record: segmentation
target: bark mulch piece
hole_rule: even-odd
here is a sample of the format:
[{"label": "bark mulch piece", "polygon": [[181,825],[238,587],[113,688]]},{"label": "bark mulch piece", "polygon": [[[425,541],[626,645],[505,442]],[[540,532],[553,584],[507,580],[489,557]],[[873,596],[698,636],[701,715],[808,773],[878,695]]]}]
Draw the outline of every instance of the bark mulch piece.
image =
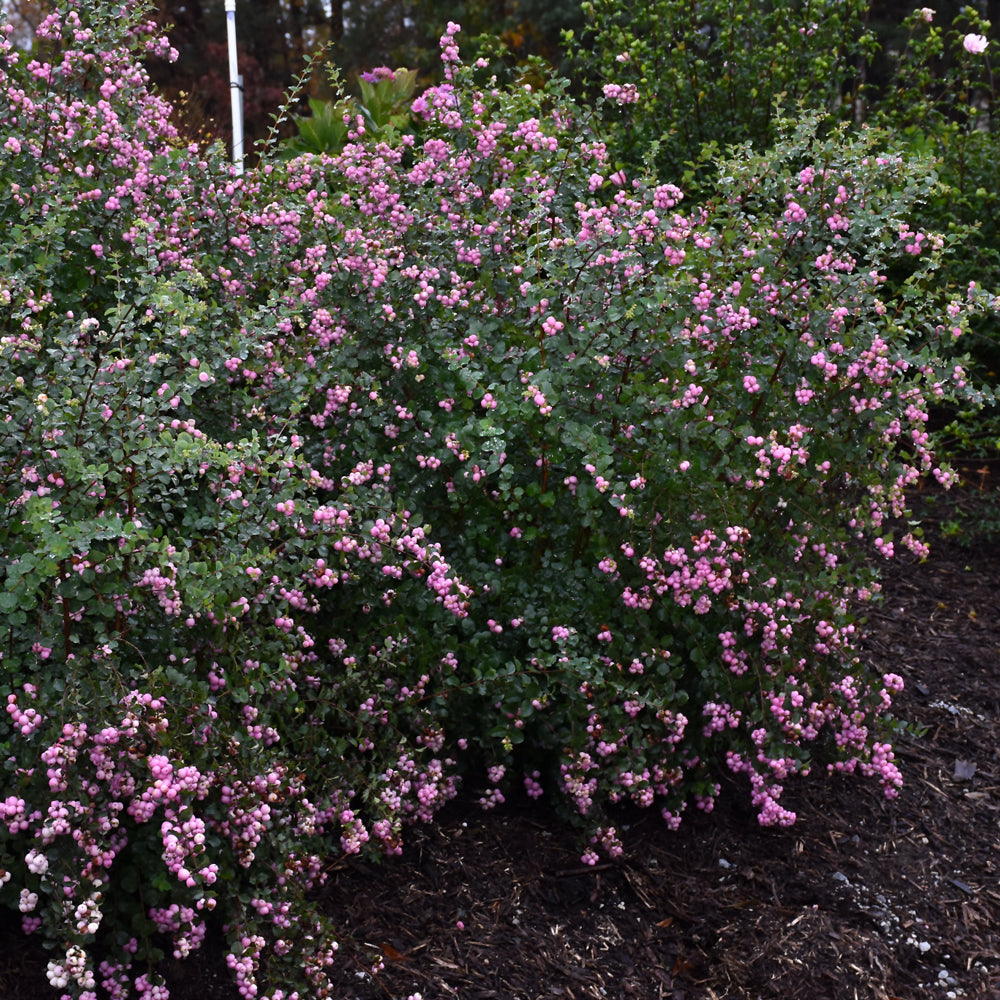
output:
[{"label": "bark mulch piece", "polygon": [[[916,730],[894,741],[906,783],[898,799],[887,802],[874,781],[831,775],[788,784],[783,802],[800,816],[792,828],[761,830],[739,795],[724,794],[713,816],[693,815],[673,834],[655,815],[638,811],[620,816],[626,852],[620,861],[583,867],[577,842],[539,803],[484,813],[469,803],[450,806],[434,827],[411,830],[403,857],[378,864],[343,857],[333,864],[322,905],[343,929],[338,974],[341,1000],[400,1000],[419,992],[425,1000],[536,1000],[606,998],[701,1000],[772,997],[787,1000],[910,1000],[914,998],[1000,1000],[1000,546],[986,543],[970,549],[939,541],[927,563],[901,560],[888,573],[885,602],[871,616],[867,647],[874,666],[903,675],[906,686],[895,712]],[[0,1000],[44,1000],[58,995],[44,980],[45,954],[18,933],[15,916],[0,916]],[[217,946],[170,969],[173,1000],[237,1000]]]}]

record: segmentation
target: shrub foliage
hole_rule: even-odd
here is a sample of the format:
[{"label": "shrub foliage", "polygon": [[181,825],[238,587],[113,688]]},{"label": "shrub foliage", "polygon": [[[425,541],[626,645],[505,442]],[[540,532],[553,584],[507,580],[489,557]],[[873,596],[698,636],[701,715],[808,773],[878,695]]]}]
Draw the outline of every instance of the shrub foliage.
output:
[{"label": "shrub foliage", "polygon": [[337,937],[309,902],[332,850],[398,852],[406,823],[431,820],[464,778],[490,807],[515,788],[559,799],[591,840],[583,860],[620,850],[607,810],[622,800],[657,809],[675,826],[689,803],[710,811],[724,773],[744,774],[762,823],[790,823],[781,783],[819,765],[873,776],[893,795],[901,779],[880,723],[901,680],[871,674],[857,652],[858,616],[879,588],[868,557],[923,543],[892,526],[920,475],[951,476],[935,464],[926,428],[928,401],[971,394],[960,365],[937,358],[981,306],[975,287],[948,298],[931,290],[949,241],[909,225],[911,211],[934,192],[933,177],[881,149],[876,135],[825,134],[815,119],[787,128],[766,158],[744,149],[722,165],[711,203],[687,208],[676,185],[615,170],[593,115],[567,98],[561,85],[502,89],[459,57],[454,24],[440,41],[448,79],[414,104],[419,130],[368,137],[358,117],[340,154],[269,160],[239,179],[213,154],[179,146],[137,59],[170,47],[110,5],[62,7],[43,22],[37,56],[2,52],[4,227],[0,289],[0,501],[4,791],[0,801],[0,896],[56,946],[48,978],[71,997],[166,996],[149,966],[166,946],[181,958],[202,942],[209,911],[220,910],[244,996],[324,997]]}]

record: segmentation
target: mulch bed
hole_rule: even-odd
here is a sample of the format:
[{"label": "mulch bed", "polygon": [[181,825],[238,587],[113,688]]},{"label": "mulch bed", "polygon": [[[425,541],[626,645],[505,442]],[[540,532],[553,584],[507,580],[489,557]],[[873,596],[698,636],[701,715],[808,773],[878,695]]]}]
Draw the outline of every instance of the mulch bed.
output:
[{"label": "mulch bed", "polygon": [[[900,560],[886,578],[886,600],[870,618],[868,651],[874,665],[903,675],[907,687],[895,711],[920,732],[894,742],[906,783],[898,799],[886,801],[874,781],[833,776],[788,783],[784,801],[800,818],[788,829],[761,829],[739,794],[723,796],[713,816],[692,815],[675,834],[666,830],[656,813],[631,812],[620,817],[627,854],[617,862],[586,868],[579,861],[579,844],[541,805],[516,804],[487,814],[467,803],[451,805],[435,826],[411,831],[404,857],[378,864],[345,857],[333,864],[323,906],[342,928],[338,990],[342,1000],[400,1000],[418,992],[427,1000],[536,1000],[600,998],[695,1000],[780,997],[784,1000],[1000,999],[1000,544],[985,542],[970,548],[942,540],[925,563]],[[44,980],[45,955],[6,917],[0,927],[0,999],[41,1000],[59,995]],[[169,969],[173,1000],[238,1000],[217,947]]]}]

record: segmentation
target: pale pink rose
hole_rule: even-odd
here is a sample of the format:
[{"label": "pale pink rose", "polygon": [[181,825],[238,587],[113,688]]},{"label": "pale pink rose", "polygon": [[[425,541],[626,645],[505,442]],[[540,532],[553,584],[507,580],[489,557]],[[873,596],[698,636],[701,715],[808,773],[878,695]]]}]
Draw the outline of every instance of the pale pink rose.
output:
[{"label": "pale pink rose", "polygon": [[934,9],[928,7],[924,7],[917,11],[922,21],[926,23],[932,23],[935,13]]},{"label": "pale pink rose", "polygon": [[971,33],[965,36],[963,40],[963,46],[965,50],[973,54],[980,54],[984,52],[988,44],[988,41],[985,36]]}]

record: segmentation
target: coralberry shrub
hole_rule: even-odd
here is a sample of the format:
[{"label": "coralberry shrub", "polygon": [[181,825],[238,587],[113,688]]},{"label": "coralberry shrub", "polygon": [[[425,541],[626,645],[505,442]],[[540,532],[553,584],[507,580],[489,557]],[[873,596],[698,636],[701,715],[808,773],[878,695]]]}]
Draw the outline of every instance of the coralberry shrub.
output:
[{"label": "coralberry shrub", "polygon": [[[711,202],[688,207],[674,183],[614,171],[598,124],[561,87],[503,89],[461,58],[452,24],[441,41],[447,81],[414,101],[419,133],[366,135],[364,117],[352,118],[342,152],[273,162],[235,179],[216,155],[180,146],[137,60],[170,47],[118,8],[65,5],[43,21],[37,57],[3,50],[3,276],[0,280],[0,500],[4,790],[0,800],[0,897],[56,948],[48,979],[68,997],[166,997],[154,967],[164,948],[183,958],[202,943],[212,910],[228,933],[230,964],[243,996],[325,997],[337,938],[311,902],[332,851],[398,853],[405,824],[431,820],[465,778],[488,808],[516,788],[558,800],[592,840],[583,858],[620,851],[608,809],[622,800],[657,809],[675,827],[689,803],[711,810],[723,773],[745,774],[762,824],[793,821],[780,799],[785,779],[824,766],[871,775],[893,795],[901,778],[880,725],[901,680],[869,671],[857,651],[859,609],[878,592],[869,559],[923,543],[895,527],[909,487],[923,475],[951,476],[935,464],[926,428],[928,400],[970,392],[962,368],[937,361],[936,346],[960,334],[982,302],[975,287],[937,296],[930,281],[950,245],[906,220],[934,183],[865,137],[827,136],[814,120],[788,130],[767,159],[744,151],[723,165]],[[903,276],[887,293],[886,268]]]},{"label": "coralberry shrub", "polygon": [[[996,111],[997,97],[992,64],[997,43],[991,36],[991,23],[967,5],[952,20],[928,7],[915,10],[903,23],[906,34],[891,52],[893,73],[892,84],[872,110],[872,119],[892,130],[901,149],[912,155],[933,157],[942,186],[940,192],[921,209],[919,218],[929,227],[946,231],[966,227],[971,233],[961,252],[948,261],[947,272],[952,280],[967,282],[973,279],[995,289],[1000,281],[1000,234],[997,227],[999,196],[994,179],[1000,140]],[[959,410],[949,431],[962,455],[996,455],[1000,448],[1000,412],[994,407],[986,412]],[[1000,343],[994,322],[976,321],[961,345],[972,357],[976,374],[995,387],[1000,366]]]},{"label": "coralberry shrub", "polygon": [[[888,130],[887,146],[905,157],[932,160],[941,183],[935,193],[913,209],[909,223],[915,229],[967,235],[938,272],[938,281],[967,286],[971,280],[995,290],[998,283],[996,163],[998,138],[991,24],[975,6],[956,4],[912,8],[871,20],[871,5],[853,0],[773,5],[710,2],[695,4],[670,0],[633,4],[613,0],[592,0],[584,5],[588,27],[573,45],[578,72],[594,93],[606,96],[603,113],[615,166],[650,162],[663,172],[683,175],[690,188],[711,198],[716,160],[734,143],[753,142],[758,149],[769,149],[779,134],[783,116],[811,109],[859,128],[865,122]],[[956,416],[949,445],[963,455],[996,453],[997,411],[938,407],[935,415],[939,423]],[[975,322],[956,348],[956,362],[968,351],[976,376],[995,386],[1000,349],[993,323]]]}]

